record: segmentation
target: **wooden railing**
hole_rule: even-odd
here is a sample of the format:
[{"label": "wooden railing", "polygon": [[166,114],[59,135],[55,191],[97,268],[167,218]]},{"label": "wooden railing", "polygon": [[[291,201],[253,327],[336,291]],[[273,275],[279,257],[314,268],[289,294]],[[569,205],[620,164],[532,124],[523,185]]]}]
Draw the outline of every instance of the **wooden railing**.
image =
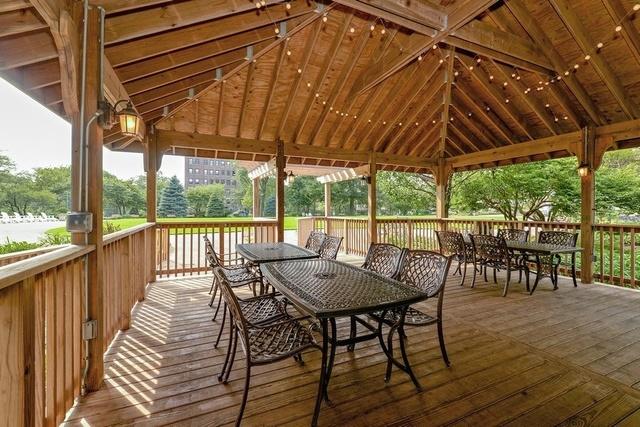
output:
[{"label": "wooden railing", "polygon": [[235,249],[237,243],[249,243],[272,242],[277,239],[277,222],[269,220],[262,221],[241,221],[192,223],[186,222],[165,222],[157,224],[157,231],[156,272],[159,277],[195,275],[210,272],[205,256],[203,236],[208,236],[220,258],[227,264],[234,264],[240,261]]},{"label": "wooden railing", "polygon": [[50,246],[33,249],[0,255],[0,267],[15,263],[16,262],[35,257],[36,256],[51,252],[66,246],[67,245],[59,245],[55,246]]},{"label": "wooden railing", "polygon": [[129,328],[132,308],[138,302],[144,300],[146,284],[151,280],[150,274],[155,263],[155,252],[151,248],[152,235],[155,231],[155,224],[148,223],[104,236],[103,242],[104,302],[103,342],[105,351],[117,332]]},{"label": "wooden railing", "polygon": [[[0,366],[0,413],[4,421],[10,425],[59,425],[81,391],[85,354],[82,330],[85,312],[85,296],[84,292],[86,255],[95,250],[94,246],[65,245],[42,254],[14,254],[15,258],[25,255],[29,258],[0,267]],[[155,253],[150,245],[156,224],[145,224],[104,237],[104,275],[103,314],[98,333],[103,333],[104,350],[110,344],[117,330],[129,328],[130,312],[136,302],[144,298],[144,291],[155,263]]]},{"label": "wooden railing", "polygon": [[14,263],[0,269],[0,389],[2,418],[9,423],[32,425],[57,425],[64,419],[64,415],[80,392],[83,361],[83,349],[81,333],[85,255],[94,249],[88,246],[67,246],[49,253]]},{"label": "wooden railing", "polygon": [[[439,250],[436,230],[447,230],[477,234],[496,234],[499,228],[517,228],[530,230],[530,241],[536,241],[540,232],[544,230],[552,230],[580,232],[580,223],[517,221],[476,220],[421,218],[400,218],[396,219],[378,219],[377,236],[379,242],[394,244],[412,249]],[[635,238],[640,231],[640,226],[608,224],[599,224],[594,227],[594,253],[595,259],[594,276],[599,282],[636,287],[640,285],[640,259],[637,255],[640,240]],[[366,219],[310,217],[299,219],[298,241],[303,244],[311,230],[323,230],[327,233],[344,237],[341,252],[362,255],[366,254],[369,242]],[[581,262],[581,255],[577,255],[578,270]],[[567,273],[566,268],[561,268],[562,272]]]}]

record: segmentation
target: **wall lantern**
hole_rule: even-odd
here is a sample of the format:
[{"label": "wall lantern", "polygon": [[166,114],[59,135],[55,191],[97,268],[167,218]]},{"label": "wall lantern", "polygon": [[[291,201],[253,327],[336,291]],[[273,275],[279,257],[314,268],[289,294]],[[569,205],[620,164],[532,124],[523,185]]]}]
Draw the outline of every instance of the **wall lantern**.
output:
[{"label": "wall lantern", "polygon": [[289,171],[288,174],[285,170],[284,173],[284,179],[285,185],[289,186],[289,185],[293,184],[295,176],[292,171]]},{"label": "wall lantern", "polygon": [[126,136],[135,137],[139,135],[140,121],[141,123],[140,117],[136,111],[134,110],[130,101],[126,101],[127,104],[124,109],[116,113],[120,121],[121,133]]},{"label": "wall lantern", "polygon": [[589,173],[590,169],[588,165],[584,163],[583,163],[581,164],[580,164],[577,170],[578,170],[578,174],[582,177],[586,177]]}]

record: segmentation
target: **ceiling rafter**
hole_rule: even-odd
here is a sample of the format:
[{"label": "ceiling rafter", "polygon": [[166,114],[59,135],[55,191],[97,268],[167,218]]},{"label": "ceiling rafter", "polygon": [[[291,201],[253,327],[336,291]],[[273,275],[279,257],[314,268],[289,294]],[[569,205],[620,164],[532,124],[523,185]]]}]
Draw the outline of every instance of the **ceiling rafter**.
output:
[{"label": "ceiling rafter", "polygon": [[[341,26],[338,35],[334,37],[332,45],[328,50],[329,54],[325,58],[322,68],[316,80],[316,84],[312,86],[312,90],[317,90],[319,91],[328,75],[328,74],[347,33],[352,20],[354,16],[353,13],[349,13]],[[292,141],[297,141],[307,121],[314,102],[315,102],[315,96],[308,96],[307,101],[293,133]]]},{"label": "ceiling rafter", "polygon": [[382,58],[378,64],[372,64],[362,75],[354,89],[355,92],[362,92],[376,85],[390,76],[400,70],[413,61],[420,54],[431,48],[434,45],[442,41],[448,36],[491,6],[497,0],[466,0],[464,3],[457,7],[453,13],[447,17],[447,28],[439,32],[433,37],[426,40],[422,37],[411,37],[409,45],[402,54],[393,58]]},{"label": "ceiling rafter", "polygon": [[485,145],[488,147],[495,147],[496,145],[491,139],[487,137],[486,131],[481,130],[473,121],[469,119],[468,113],[461,111],[456,105],[452,103],[450,107],[456,114],[457,117],[472,134]]},{"label": "ceiling rafter", "polygon": [[[422,80],[416,78],[414,84],[410,86],[407,94],[401,98],[403,101],[403,105],[395,111],[393,116],[387,122],[391,125],[386,127],[374,141],[372,145],[376,151],[384,151],[387,149],[383,145],[386,139],[395,128],[395,123],[402,123],[402,119],[418,96],[429,83],[433,77],[440,68],[440,65],[435,55],[428,55],[423,61],[423,67],[428,68],[429,71],[425,71]],[[405,128],[411,125],[412,121],[404,121]],[[399,125],[402,131],[403,126]]]},{"label": "ceiling rafter", "polygon": [[329,108],[327,107],[334,103],[344,87],[348,78],[351,74],[363,51],[370,37],[368,30],[368,28],[373,21],[371,21],[366,23],[366,30],[362,31],[357,41],[357,45],[355,47],[349,60],[345,65],[336,81],[331,93],[327,101],[327,106],[322,110],[319,118],[318,118],[309,138],[309,142],[313,145],[322,145],[317,139],[320,130],[324,124],[329,113]]},{"label": "ceiling rafter", "polygon": [[518,98],[524,102],[535,114],[538,118],[547,128],[551,133],[555,135],[561,132],[559,127],[539,99],[533,95],[525,94],[525,87],[517,80],[511,78],[510,71],[503,66],[492,61],[494,68],[498,70],[505,82],[509,82],[509,86],[512,88],[511,92],[515,92]]},{"label": "ceiling rafter", "polygon": [[[360,148],[369,142],[369,136],[380,126],[386,126],[379,121],[384,115],[387,109],[390,108],[390,103],[384,102],[376,102],[377,107],[371,117],[376,121],[370,123],[366,126],[364,134],[360,134],[358,138],[357,148]],[[409,69],[405,70],[403,74],[398,75],[391,89],[386,93],[394,95],[401,93],[404,87],[406,87],[407,83],[413,80],[414,75],[416,75],[420,68],[420,63],[416,61]]]},{"label": "ceiling rafter", "polygon": [[438,102],[430,113],[426,107],[422,112],[426,112],[424,121],[425,125],[419,127],[414,132],[409,134],[405,140],[409,143],[404,144],[403,150],[401,150],[401,153],[408,156],[415,155],[418,151],[420,147],[420,143],[422,136],[433,132],[440,127],[439,122],[433,124],[433,120],[441,114],[442,105]]},{"label": "ceiling rafter", "polygon": [[247,68],[247,73],[244,90],[241,102],[239,119],[238,122],[238,127],[236,136],[240,137],[242,132],[242,128],[244,123],[249,96],[255,68],[255,62],[250,58],[250,63]]},{"label": "ceiling rafter", "polygon": [[564,0],[549,0],[552,5],[569,31],[570,31],[583,53],[591,56],[591,64],[617,101],[627,116],[632,119],[640,117],[640,107],[629,97],[627,92],[609,65],[596,51],[595,44],[592,39],[590,34],[576,15],[571,5]]},{"label": "ceiling rafter", "polygon": [[[245,12],[255,12],[256,8],[253,2],[231,2],[224,0],[192,0],[185,2],[173,2],[161,7],[156,7],[134,10],[127,13],[109,17],[105,24],[105,37],[107,45],[147,36],[196,24],[207,21],[217,20]],[[276,5],[285,0],[271,0],[265,9],[272,9]],[[264,9],[259,9],[257,13],[269,15]]]},{"label": "ceiling rafter", "polygon": [[285,125],[289,115],[292,106],[297,96],[298,89],[302,79],[302,77],[306,69],[313,52],[322,28],[322,21],[317,20],[312,36],[308,37],[304,50],[304,56],[297,74],[291,86],[285,107],[285,109],[280,118],[279,124],[277,128],[276,139],[281,139]]},{"label": "ceiling rafter", "polygon": [[[428,129],[413,142],[411,150],[409,153],[410,156],[418,156],[423,158],[426,157],[425,154],[429,148],[433,146],[438,147],[440,139],[440,133],[441,123],[438,122],[433,126],[429,129]],[[441,113],[440,108],[436,109],[436,113]],[[435,138],[437,135],[437,139]]]},{"label": "ceiling rafter", "polygon": [[461,89],[455,91],[455,100],[460,102],[467,111],[473,110],[474,115],[477,117],[483,117],[488,125],[497,131],[497,132],[503,139],[500,141],[510,145],[517,141],[512,140],[513,134],[502,121],[499,116],[494,114],[495,117],[491,116],[492,110],[487,111],[488,107],[480,106],[467,94],[467,91],[461,83],[456,84],[456,89]]},{"label": "ceiling rafter", "polygon": [[[558,75],[562,75],[567,68],[566,62],[553,46],[550,40],[542,29],[526,8],[523,0],[506,0],[505,4],[534,41],[542,50],[549,59],[553,65],[555,70]],[[586,91],[573,73],[568,76],[564,76],[563,80],[593,122],[597,124],[603,124],[604,122],[599,111]]]},{"label": "ceiling rafter", "polygon": [[411,124],[418,122],[419,124],[418,118],[425,108],[429,106],[440,92],[445,83],[436,79],[430,80],[430,84],[425,91],[428,95],[423,98],[416,107],[412,115],[407,119],[407,123],[409,126],[403,128],[393,136],[383,150],[384,151],[393,151],[397,149],[397,145]]},{"label": "ceiling rafter", "polygon": [[[458,129],[458,122],[453,122],[448,125],[453,134],[459,139],[467,146],[471,148],[474,152],[481,151],[481,149],[476,142],[472,141],[471,137],[466,134],[462,130]],[[467,151],[469,150],[465,150],[465,152]]]},{"label": "ceiling rafter", "polygon": [[289,41],[288,37],[283,44],[281,44],[279,53],[270,80],[265,103],[260,117],[257,135],[258,139],[261,139],[263,134],[266,123],[266,118],[270,108],[273,97],[274,91],[278,81],[283,62],[287,52]]},{"label": "ceiling rafter", "polygon": [[631,51],[640,66],[640,36],[634,25],[631,21],[623,19],[627,13],[627,11],[620,0],[602,0],[602,2],[609,13],[613,21],[620,24],[623,28],[622,35],[626,41]]},{"label": "ceiling rafter", "polygon": [[[469,73],[476,82],[478,82],[483,91],[493,99],[497,105],[499,105],[502,112],[512,120],[528,139],[534,139],[531,131],[525,124],[521,117],[508,106],[505,101],[505,94],[492,83],[489,75],[480,67],[476,67],[473,72]],[[470,58],[467,58],[462,55],[458,55],[457,58],[467,71],[473,64]]]},{"label": "ceiling rafter", "polygon": [[112,61],[112,65],[116,67],[172,52],[209,41],[221,39],[233,35],[253,30],[295,17],[312,13],[315,9],[312,5],[302,2],[293,2],[291,10],[279,9],[268,14],[264,13],[256,17],[254,12],[245,12],[214,20],[215,24],[207,22],[156,34],[116,44],[106,48],[106,55]]}]

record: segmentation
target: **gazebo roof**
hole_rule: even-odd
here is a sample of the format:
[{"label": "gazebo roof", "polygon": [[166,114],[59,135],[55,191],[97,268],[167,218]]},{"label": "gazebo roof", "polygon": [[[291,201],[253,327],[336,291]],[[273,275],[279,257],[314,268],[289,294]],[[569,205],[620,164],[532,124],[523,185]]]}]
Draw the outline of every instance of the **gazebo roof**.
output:
[{"label": "gazebo roof", "polygon": [[[455,170],[574,155],[584,126],[595,126],[599,135],[615,134],[613,141],[621,146],[636,145],[639,113],[640,43],[634,1],[618,0],[470,1],[339,0],[335,2],[269,1],[260,9],[252,2],[189,0],[180,2],[101,0],[90,3],[106,8],[105,32],[107,68],[105,82],[114,99],[128,95],[148,126],[153,124],[160,149],[173,153],[262,161],[272,158],[276,140],[283,140],[289,163],[349,167],[365,164],[372,151],[382,169],[427,171],[441,158],[448,159]],[[47,5],[56,1],[10,1],[0,8],[0,68],[2,75],[61,116],[66,117],[64,65],[64,19],[52,22]],[[114,150],[142,151],[142,145],[114,131],[105,134],[105,142]]]}]

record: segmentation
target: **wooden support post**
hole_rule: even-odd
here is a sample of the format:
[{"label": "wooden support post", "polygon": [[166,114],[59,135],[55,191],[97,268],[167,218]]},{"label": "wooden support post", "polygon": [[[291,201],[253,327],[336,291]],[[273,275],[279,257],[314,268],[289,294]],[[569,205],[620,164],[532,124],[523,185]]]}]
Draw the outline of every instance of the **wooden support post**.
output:
[{"label": "wooden support post", "polygon": [[[95,338],[89,341],[89,352],[88,357],[89,369],[85,385],[86,391],[96,391],[102,386],[104,374],[104,364],[103,355],[105,350],[104,339],[105,326],[104,319],[103,300],[104,296],[103,283],[104,279],[103,274],[103,130],[94,122],[90,127],[87,136],[88,149],[87,153],[88,183],[87,197],[88,201],[88,210],[93,216],[93,223],[92,232],[88,234],[88,244],[95,245],[95,250],[88,255],[88,314],[90,319],[97,321],[97,333]],[[92,9],[88,17],[87,56],[85,111],[87,121],[96,112],[98,102],[99,83],[98,79],[99,57],[99,16],[98,9]]]},{"label": "wooden support post", "polygon": [[377,204],[376,181],[377,170],[376,157],[374,152],[371,152],[369,163],[368,190],[368,227],[369,243],[377,243]]},{"label": "wooden support post", "polygon": [[331,183],[327,182],[324,185],[324,216],[326,217],[330,217],[332,213],[332,208],[331,203],[332,205],[331,196],[331,187],[332,189]]},{"label": "wooden support post", "polygon": [[580,278],[582,283],[593,283],[594,230],[595,214],[595,171],[590,168],[586,175],[581,176],[581,246],[583,249],[581,256],[581,269]]},{"label": "wooden support post", "polygon": [[[155,135],[151,131],[147,131],[146,182],[147,214],[147,222],[154,223],[157,221],[157,147]],[[156,230],[149,234],[150,238],[146,241],[148,254],[150,261],[150,270],[148,273],[148,282],[155,282],[156,278],[156,266],[157,262],[156,257]]]},{"label": "wooden support post", "polygon": [[277,242],[284,242],[284,218],[285,214],[284,191],[285,165],[284,144],[282,140],[277,140],[276,165],[276,210],[277,232]]},{"label": "wooden support post", "polygon": [[253,200],[253,204],[252,208],[253,212],[253,219],[261,217],[260,200],[260,182],[261,178],[254,178],[252,181]]},{"label": "wooden support post", "polygon": [[436,187],[436,215],[438,219],[443,219],[448,217],[447,194],[449,178],[451,173],[451,167],[446,163],[444,158],[440,158],[437,166],[435,169],[433,174]]}]

